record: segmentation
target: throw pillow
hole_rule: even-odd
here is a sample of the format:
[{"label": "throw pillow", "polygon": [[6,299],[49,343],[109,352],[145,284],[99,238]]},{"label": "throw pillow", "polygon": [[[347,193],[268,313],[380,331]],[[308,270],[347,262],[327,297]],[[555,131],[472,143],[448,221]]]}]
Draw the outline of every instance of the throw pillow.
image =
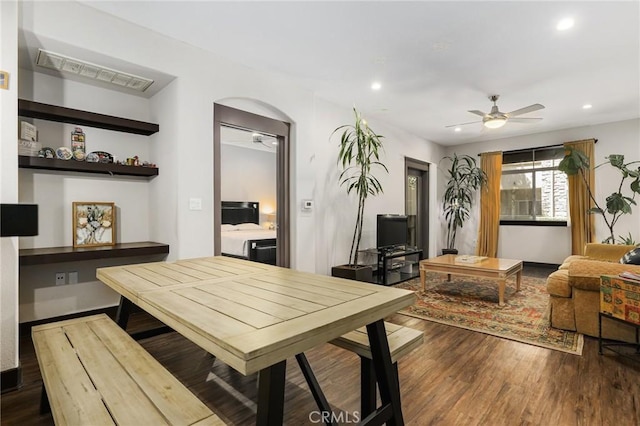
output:
[{"label": "throw pillow", "polygon": [[629,264],[640,265],[640,247],[633,249],[628,252],[620,259],[620,263],[625,264]]}]

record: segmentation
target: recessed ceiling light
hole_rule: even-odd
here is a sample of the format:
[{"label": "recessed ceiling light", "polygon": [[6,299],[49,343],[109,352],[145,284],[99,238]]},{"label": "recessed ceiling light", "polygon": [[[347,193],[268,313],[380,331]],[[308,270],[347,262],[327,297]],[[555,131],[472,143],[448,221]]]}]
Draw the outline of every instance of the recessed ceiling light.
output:
[{"label": "recessed ceiling light", "polygon": [[570,16],[559,21],[556,27],[557,31],[564,31],[569,29],[573,27],[574,25],[574,20]]},{"label": "recessed ceiling light", "polygon": [[375,91],[382,89],[380,88],[382,87],[380,82],[373,82],[371,85],[371,89]]},{"label": "recessed ceiling light", "polygon": [[584,109],[591,109],[592,107],[592,105],[590,104],[586,104],[581,107]]},{"label": "recessed ceiling light", "polygon": [[462,130],[462,128],[460,127],[455,127],[454,130],[456,132],[461,132]]}]

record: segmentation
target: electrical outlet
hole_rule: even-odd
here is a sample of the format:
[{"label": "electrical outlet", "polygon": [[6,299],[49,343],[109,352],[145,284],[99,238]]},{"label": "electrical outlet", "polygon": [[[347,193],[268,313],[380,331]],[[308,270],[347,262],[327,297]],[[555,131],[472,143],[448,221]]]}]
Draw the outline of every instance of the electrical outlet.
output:
[{"label": "electrical outlet", "polygon": [[72,271],[74,272],[69,272],[68,277],[68,284],[77,284],[78,282],[78,272],[76,271]]},{"label": "electrical outlet", "polygon": [[65,285],[66,283],[66,274],[64,273],[56,273],[55,280],[55,282],[56,286],[61,285]]}]

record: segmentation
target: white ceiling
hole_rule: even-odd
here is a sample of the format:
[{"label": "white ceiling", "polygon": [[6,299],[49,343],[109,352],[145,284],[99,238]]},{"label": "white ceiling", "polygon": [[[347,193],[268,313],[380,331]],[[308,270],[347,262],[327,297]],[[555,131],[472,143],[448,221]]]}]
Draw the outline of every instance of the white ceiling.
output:
[{"label": "white ceiling", "polygon": [[[504,2],[473,1],[469,2],[324,1],[270,2],[167,1],[157,2],[89,2],[88,5],[148,28],[210,51],[253,68],[287,74],[290,79],[314,91],[320,97],[348,107],[355,106],[367,116],[374,116],[445,146],[477,141],[629,119],[640,117],[640,1]],[[533,124],[509,123],[501,129],[483,130],[482,124],[466,125],[459,134],[444,126],[481,119],[466,111],[475,109],[488,112],[491,106],[487,95],[501,94],[498,105],[504,113],[535,103],[542,103],[547,108],[523,117],[543,117],[543,121]],[[558,21],[568,15],[575,20],[574,28],[560,33],[555,27]],[[374,92],[369,87],[374,80],[382,82],[382,90]],[[594,106],[589,111],[581,108],[586,102]]]}]

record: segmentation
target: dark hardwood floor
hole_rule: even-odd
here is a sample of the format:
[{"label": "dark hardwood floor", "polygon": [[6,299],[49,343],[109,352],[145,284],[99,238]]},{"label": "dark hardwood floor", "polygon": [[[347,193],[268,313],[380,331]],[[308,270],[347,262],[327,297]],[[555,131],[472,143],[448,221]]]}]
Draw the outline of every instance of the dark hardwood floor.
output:
[{"label": "dark hardwood floor", "polygon": [[[425,344],[401,360],[399,370],[405,423],[411,425],[640,425],[640,362],[613,355],[598,355],[598,340],[586,337],[583,355],[578,356],[541,348],[400,315],[393,315],[387,320],[425,331]],[[208,354],[175,332],[143,340],[142,345],[209,406],[228,424],[253,425],[256,408],[256,376],[245,377],[219,362],[214,363]],[[355,423],[359,407],[359,361],[356,355],[327,344],[307,352],[308,358],[341,424]],[[52,415],[39,415],[39,401],[42,382],[29,335],[20,338],[20,358],[23,369],[23,388],[1,395],[1,425],[52,425]],[[285,422],[289,425],[318,424],[317,409],[295,360],[288,361],[285,395]],[[145,313],[133,314],[129,330],[134,331],[155,323]]]}]

